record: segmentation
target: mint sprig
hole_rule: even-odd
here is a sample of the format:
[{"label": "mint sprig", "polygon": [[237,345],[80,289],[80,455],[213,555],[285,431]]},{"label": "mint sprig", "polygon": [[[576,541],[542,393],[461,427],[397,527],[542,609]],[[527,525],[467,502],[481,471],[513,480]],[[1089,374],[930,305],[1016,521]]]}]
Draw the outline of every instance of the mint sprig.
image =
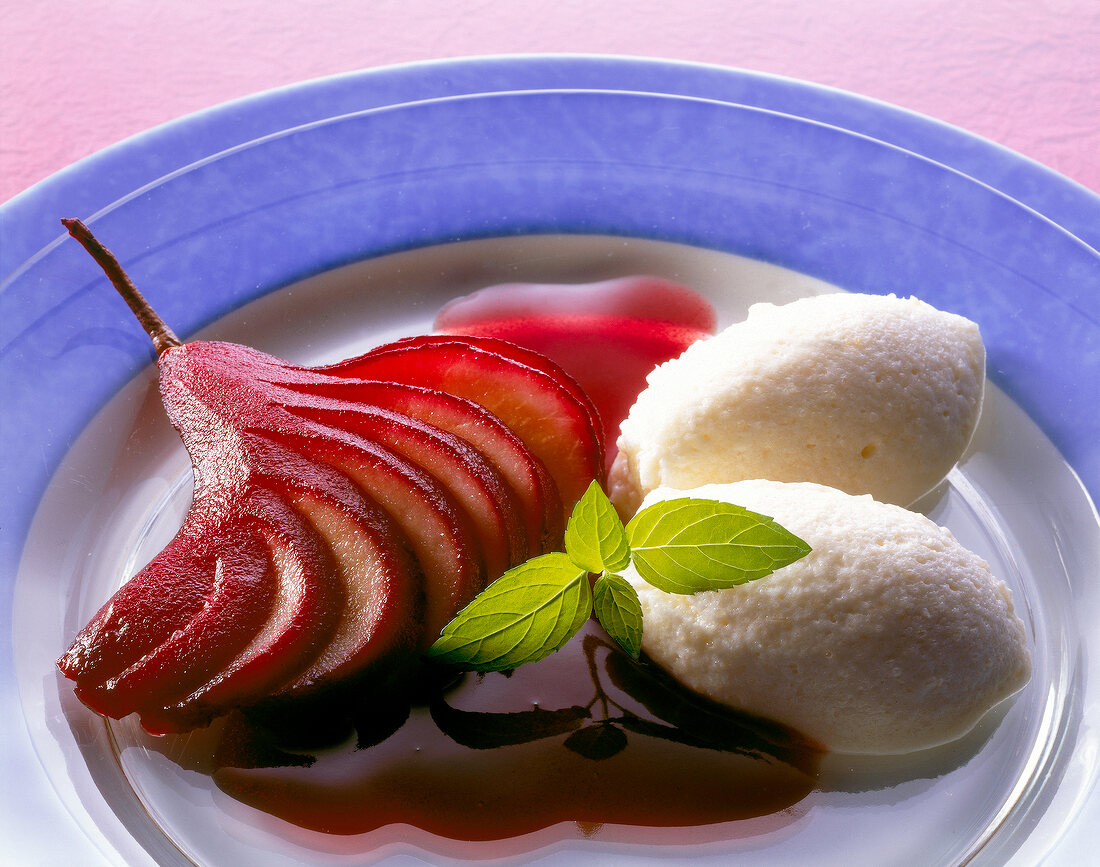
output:
[{"label": "mint sprig", "polygon": [[638,513],[626,527],[632,560],[640,576],[652,585],[669,593],[690,594],[703,590],[725,589],[764,577],[809,553],[811,547],[770,518],[726,502],[688,498],[681,498],[657,502]]},{"label": "mint sprig", "polygon": [[[610,636],[636,660],[641,652],[642,612],[636,591],[619,573],[632,563],[643,580],[666,592],[690,594],[706,590],[726,589],[766,576],[810,552],[810,547],[770,518],[722,501],[688,498],[660,501],[640,511],[625,527],[601,487],[594,480],[574,508],[565,532],[565,552],[538,556],[506,572],[455,616],[427,652],[429,659],[481,672],[507,670],[542,659],[566,645],[593,613]],[[588,575],[597,575],[594,587]]]}]

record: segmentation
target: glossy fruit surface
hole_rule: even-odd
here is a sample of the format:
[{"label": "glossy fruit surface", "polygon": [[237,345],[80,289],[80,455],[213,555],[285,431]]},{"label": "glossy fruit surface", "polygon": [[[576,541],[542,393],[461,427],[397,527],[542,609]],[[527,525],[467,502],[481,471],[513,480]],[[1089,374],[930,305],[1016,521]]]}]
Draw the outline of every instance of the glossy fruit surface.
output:
[{"label": "glossy fruit surface", "polygon": [[65,221],[71,232],[96,257],[155,342],[163,403],[192,460],[195,481],[192,505],[175,539],[105,604],[57,663],[85,704],[102,714],[119,718],[135,711],[153,733],[189,729],[237,707],[307,702],[351,695],[393,697],[441,628],[490,581],[529,556],[560,546],[564,513],[593,478],[603,478],[597,416],[580,388],[551,362],[520,348],[476,338],[412,338],[326,368],[299,367],[246,346],[208,341],[181,343],[151,310],[110,255],[79,222]]},{"label": "glossy fruit surface", "polygon": [[332,376],[390,381],[431,388],[473,401],[500,418],[546,466],[558,489],[566,515],[581,496],[592,479],[601,477],[603,453],[599,418],[595,407],[572,378],[542,356],[511,343],[490,338],[425,335],[391,343],[353,359],[316,370]]}]

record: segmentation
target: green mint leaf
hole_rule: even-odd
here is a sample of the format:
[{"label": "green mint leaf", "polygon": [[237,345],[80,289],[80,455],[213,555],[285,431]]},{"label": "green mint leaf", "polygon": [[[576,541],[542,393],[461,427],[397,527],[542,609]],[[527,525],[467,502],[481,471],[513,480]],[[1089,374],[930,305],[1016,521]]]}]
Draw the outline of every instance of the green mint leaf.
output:
[{"label": "green mint leaf", "polygon": [[605,571],[621,571],[630,563],[630,551],[625,530],[612,504],[597,482],[593,481],[573,510],[565,532],[565,549],[571,560],[591,573],[599,573]]},{"label": "green mint leaf", "polygon": [[634,565],[643,579],[659,589],[669,592],[688,594],[711,589],[724,589],[763,577],[809,553],[809,546],[770,518],[726,502],[689,498],[679,498],[655,503],[639,512],[626,527]]},{"label": "green mint leaf", "polygon": [[533,559],[510,570],[486,588],[449,623],[426,653],[430,658],[460,667],[484,672],[507,670],[544,658],[562,647],[586,622],[592,610],[592,593],[586,570],[561,553],[551,553]]},{"label": "green mint leaf", "polygon": [[633,658],[637,659],[640,653],[643,627],[641,605],[636,591],[624,578],[616,574],[606,573],[598,578],[593,589],[595,614],[606,632]]}]

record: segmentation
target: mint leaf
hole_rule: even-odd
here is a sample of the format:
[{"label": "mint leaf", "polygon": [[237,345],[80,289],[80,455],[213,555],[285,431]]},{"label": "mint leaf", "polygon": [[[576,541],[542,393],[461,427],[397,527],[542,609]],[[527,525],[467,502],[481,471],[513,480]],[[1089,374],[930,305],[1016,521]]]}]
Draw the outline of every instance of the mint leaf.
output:
[{"label": "mint leaf", "polygon": [[640,602],[636,591],[624,578],[616,574],[606,573],[596,580],[593,590],[594,594],[594,608],[597,618],[605,630],[632,658],[637,659],[640,653],[642,634],[642,612]]},{"label": "mint leaf", "polygon": [[633,563],[643,579],[659,589],[669,592],[687,594],[713,589],[724,589],[763,577],[809,553],[809,546],[770,518],[726,502],[689,498],[659,501],[639,512],[626,527]]},{"label": "mint leaf", "polygon": [[592,573],[624,570],[630,562],[630,551],[625,530],[614,507],[597,482],[593,481],[573,510],[565,532],[565,549],[572,562]]},{"label": "mint leaf", "polygon": [[564,553],[551,553],[533,559],[510,570],[486,588],[449,623],[426,653],[431,659],[482,672],[507,670],[542,659],[561,648],[586,622],[592,610],[592,593],[586,569],[575,564]]}]

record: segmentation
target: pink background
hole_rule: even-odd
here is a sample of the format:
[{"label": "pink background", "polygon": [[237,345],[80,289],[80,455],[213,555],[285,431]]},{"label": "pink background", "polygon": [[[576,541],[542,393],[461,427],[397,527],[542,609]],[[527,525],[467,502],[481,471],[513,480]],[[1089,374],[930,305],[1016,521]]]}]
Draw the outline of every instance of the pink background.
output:
[{"label": "pink background", "polygon": [[4,201],[70,163],[147,128],[224,101],[301,80],[392,63],[479,54],[570,52],[638,55],[716,63],[794,77],[867,95],[955,124],[1040,161],[1095,191],[1100,191],[1100,4],[1095,0],[723,0],[363,0],[81,0],[0,0],[0,201]]}]

